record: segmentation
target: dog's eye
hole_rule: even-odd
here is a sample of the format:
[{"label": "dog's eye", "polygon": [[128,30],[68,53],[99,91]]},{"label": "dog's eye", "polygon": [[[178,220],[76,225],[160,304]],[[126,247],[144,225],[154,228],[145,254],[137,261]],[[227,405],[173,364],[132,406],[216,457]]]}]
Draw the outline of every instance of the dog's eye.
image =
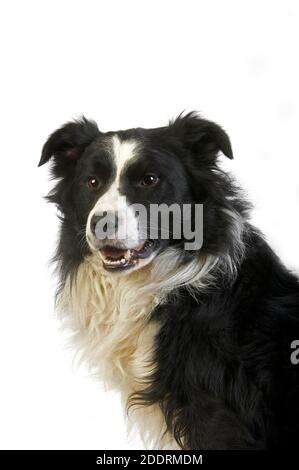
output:
[{"label": "dog's eye", "polygon": [[141,186],[152,186],[156,184],[159,180],[159,177],[154,174],[147,174],[142,178],[141,183],[140,181]]},{"label": "dog's eye", "polygon": [[95,176],[91,176],[87,179],[86,184],[88,188],[88,189],[93,190],[97,190],[100,186],[100,180]]}]

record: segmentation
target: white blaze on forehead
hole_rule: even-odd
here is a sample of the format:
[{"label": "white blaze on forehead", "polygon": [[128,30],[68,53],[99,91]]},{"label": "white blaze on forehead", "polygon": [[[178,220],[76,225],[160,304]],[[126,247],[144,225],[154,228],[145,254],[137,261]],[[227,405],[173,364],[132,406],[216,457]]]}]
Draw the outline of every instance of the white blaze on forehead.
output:
[{"label": "white blaze on forehead", "polygon": [[122,171],[128,162],[135,157],[135,153],[137,146],[137,142],[132,140],[122,140],[116,135],[114,135],[111,140],[111,151],[113,160],[116,167],[116,175],[114,180],[112,184],[109,188],[107,192],[98,200],[97,207],[99,204],[102,208],[106,204],[110,206],[110,209],[114,209],[111,206],[115,206],[120,197],[119,188],[120,183],[120,179]]},{"label": "white blaze on forehead", "polygon": [[137,142],[133,140],[121,140],[117,135],[113,135],[109,146],[116,169],[116,174],[113,182],[106,193],[99,198],[89,216],[88,220],[87,229],[90,236],[90,222],[92,215],[96,214],[97,215],[107,211],[117,212],[119,219],[119,232],[124,226],[127,241],[132,243],[133,247],[139,240],[138,223],[133,210],[129,206],[125,196],[121,195],[119,191],[121,175],[123,170],[129,162],[136,157]]},{"label": "white blaze on forehead", "polygon": [[124,167],[130,159],[134,158],[137,145],[137,142],[133,140],[123,140],[125,141],[120,140],[118,136],[114,135],[112,138],[112,145],[113,157],[116,165],[117,171],[116,182],[119,181],[119,178]]}]

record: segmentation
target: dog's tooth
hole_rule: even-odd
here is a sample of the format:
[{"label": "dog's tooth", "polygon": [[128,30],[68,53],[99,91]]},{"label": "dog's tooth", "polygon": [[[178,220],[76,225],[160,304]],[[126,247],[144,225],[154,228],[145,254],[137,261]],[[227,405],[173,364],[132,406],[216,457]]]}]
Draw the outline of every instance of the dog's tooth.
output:
[{"label": "dog's tooth", "polygon": [[120,262],[122,263],[120,264],[126,264],[127,260],[124,258],[122,258]]}]

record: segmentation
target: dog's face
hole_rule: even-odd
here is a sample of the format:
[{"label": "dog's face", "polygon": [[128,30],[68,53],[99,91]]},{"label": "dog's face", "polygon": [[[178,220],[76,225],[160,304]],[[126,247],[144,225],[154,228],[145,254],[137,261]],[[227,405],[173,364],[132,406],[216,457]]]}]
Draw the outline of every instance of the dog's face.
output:
[{"label": "dog's face", "polygon": [[[191,114],[179,118],[167,127],[152,129],[132,129],[125,131],[103,133],[99,131],[95,123],[85,119],[67,124],[52,134],[44,146],[40,166],[53,157],[53,174],[60,180],[48,199],[57,204],[63,215],[63,228],[62,233],[64,248],[74,253],[74,257],[82,257],[91,252],[99,252],[105,269],[114,272],[128,272],[141,268],[153,260],[163,250],[171,244],[180,245],[183,239],[173,239],[173,219],[168,221],[167,227],[161,225],[160,215],[153,223],[151,209],[159,207],[163,204],[168,207],[174,204],[181,208],[186,204],[202,203],[209,198],[210,188],[209,174],[213,171],[217,154],[220,150],[232,159],[232,154],[229,139],[223,130],[215,124]],[[155,236],[151,236],[154,230]]]}]

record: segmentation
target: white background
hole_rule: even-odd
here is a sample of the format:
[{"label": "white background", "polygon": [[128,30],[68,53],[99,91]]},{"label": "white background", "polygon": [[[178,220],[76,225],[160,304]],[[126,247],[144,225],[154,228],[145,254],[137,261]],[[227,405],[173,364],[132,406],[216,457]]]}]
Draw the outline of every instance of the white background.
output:
[{"label": "white background", "polygon": [[0,21],[1,67],[1,127],[0,168],[1,234],[0,359],[1,363],[0,448],[110,449],[141,448],[138,438],[128,442],[117,395],[101,391],[100,385],[89,378],[84,368],[72,369],[73,351],[65,350],[66,339],[53,315],[55,280],[47,263],[54,249],[57,229],[55,210],[41,199],[50,188],[46,167],[37,168],[41,148],[48,134],[67,120],[82,113],[97,120],[102,131],[137,126],[161,126],[184,109],[201,111],[203,115],[222,124],[231,137],[236,160],[223,163],[238,176],[256,206],[253,219],[283,259],[293,269],[299,272],[299,180],[298,135],[299,110],[298,35],[298,2],[292,1],[135,0],[78,1],[74,0],[1,1]]}]

